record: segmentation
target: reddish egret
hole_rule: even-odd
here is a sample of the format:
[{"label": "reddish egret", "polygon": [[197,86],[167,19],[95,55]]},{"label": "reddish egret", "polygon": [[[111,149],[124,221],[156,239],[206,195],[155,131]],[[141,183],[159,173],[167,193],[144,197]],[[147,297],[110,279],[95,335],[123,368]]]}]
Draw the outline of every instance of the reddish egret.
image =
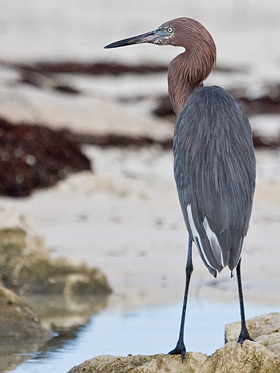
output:
[{"label": "reddish egret", "polygon": [[171,102],[177,118],[174,134],[173,146],[174,154],[174,174],[181,208],[189,236],[188,254],[186,268],[186,283],[180,329],[178,343],[169,354],[180,354],[183,361],[186,350],[184,343],[184,328],[189,282],[193,271],[192,256],[192,242],[194,242],[205,265],[214,277],[227,265],[231,271],[231,275],[236,268],[241,318],[241,330],[238,341],[242,346],[244,340],[251,340],[246,325],[240,270],[242,249],[249,223],[255,186],[255,158],[250,125],[248,119],[240,106],[228,92],[218,86],[203,87],[203,82],[211,72],[216,59],[216,47],[211,35],[198,21],[188,18],[177,18],[163,24],[156,30],[107,45],[105,48],[112,48],[141,43],[151,43],[159,45],[170,45],[182,47],[186,50],[171,61],[168,72],[168,85]]}]

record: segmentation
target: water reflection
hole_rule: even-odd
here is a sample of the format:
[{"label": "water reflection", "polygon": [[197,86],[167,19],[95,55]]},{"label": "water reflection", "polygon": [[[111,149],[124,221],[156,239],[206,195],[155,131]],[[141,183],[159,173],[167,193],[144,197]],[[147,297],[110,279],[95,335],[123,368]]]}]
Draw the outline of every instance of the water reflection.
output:
[{"label": "water reflection", "polygon": [[102,310],[106,308],[108,297],[75,297],[45,296],[35,296],[24,299],[35,311],[39,315],[42,325],[55,333],[55,337],[47,341],[43,341],[39,340],[35,341],[31,339],[24,340],[10,339],[0,340],[0,362],[1,372],[14,370],[19,365],[32,357],[32,361],[48,358],[49,355],[56,351],[63,351],[66,345],[77,338],[77,335],[87,326],[91,319],[92,315],[98,314]]},{"label": "water reflection", "polygon": [[[45,371],[58,372],[66,372],[76,365],[92,357],[103,354],[121,355],[134,354],[145,354],[166,353],[173,347],[177,338],[181,308],[181,304],[177,304],[158,307],[149,307],[130,311],[116,310],[106,310],[99,314],[101,305],[106,306],[106,302],[93,306],[94,312],[93,316],[84,314],[83,318],[72,319],[72,325],[66,317],[63,323],[61,317],[57,319],[53,316],[45,316],[48,321],[56,322],[55,327],[59,336],[38,347],[38,351],[34,353],[30,359],[16,368],[13,372],[18,373],[28,373]],[[212,353],[224,343],[224,327],[226,323],[239,320],[239,313],[238,304],[234,303],[211,302],[205,301],[198,302],[194,301],[189,303],[186,331],[186,344],[188,350]],[[261,314],[278,311],[277,307],[267,307],[256,304],[247,304],[246,308],[248,317],[252,317]],[[25,355],[32,352],[24,351]]]},{"label": "water reflection", "polygon": [[8,339],[4,338],[6,339],[0,341],[0,361],[1,371],[10,371],[14,369],[19,365],[29,358],[40,349],[40,342],[26,341],[18,341],[14,339]]},{"label": "water reflection", "polygon": [[79,297],[75,296],[66,297],[58,296],[33,296],[31,297],[25,297],[24,300],[31,305],[34,310],[39,316],[43,326],[55,332],[64,328],[70,328],[74,326],[85,325],[90,319],[91,315],[96,314],[107,308],[109,296],[95,296],[91,297],[87,296],[83,296]]}]

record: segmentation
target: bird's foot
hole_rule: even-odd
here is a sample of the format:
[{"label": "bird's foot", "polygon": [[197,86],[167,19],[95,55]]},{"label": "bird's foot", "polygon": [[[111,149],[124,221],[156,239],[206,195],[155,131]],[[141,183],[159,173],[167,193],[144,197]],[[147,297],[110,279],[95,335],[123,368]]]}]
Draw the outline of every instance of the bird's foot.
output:
[{"label": "bird's foot", "polygon": [[237,341],[242,347],[243,342],[246,340],[254,341],[250,336],[248,331],[246,327],[245,329],[241,329],[241,331],[239,337]]},{"label": "bird's foot", "polygon": [[182,364],[183,362],[186,351],[186,348],[183,341],[178,341],[177,345],[176,345],[175,349],[172,350],[167,354],[172,355],[179,355],[181,356]]}]

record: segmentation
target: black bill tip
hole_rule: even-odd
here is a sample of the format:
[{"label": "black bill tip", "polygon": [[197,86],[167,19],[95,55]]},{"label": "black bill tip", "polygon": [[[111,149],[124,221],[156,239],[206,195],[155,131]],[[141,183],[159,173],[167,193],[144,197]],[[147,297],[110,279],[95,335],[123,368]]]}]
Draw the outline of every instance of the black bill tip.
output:
[{"label": "black bill tip", "polygon": [[104,49],[108,49],[120,47],[136,44],[139,40],[138,41],[138,37],[132,37],[130,38],[129,38],[114,42],[105,46]]},{"label": "black bill tip", "polygon": [[118,45],[118,42],[114,42],[114,43],[109,44],[105,46],[104,45],[104,49],[107,49],[119,47],[121,45]]}]

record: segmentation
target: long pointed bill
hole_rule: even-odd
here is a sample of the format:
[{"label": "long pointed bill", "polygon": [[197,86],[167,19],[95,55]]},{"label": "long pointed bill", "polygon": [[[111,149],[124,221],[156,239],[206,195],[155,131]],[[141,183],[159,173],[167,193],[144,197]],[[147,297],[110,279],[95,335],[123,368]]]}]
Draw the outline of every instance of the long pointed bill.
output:
[{"label": "long pointed bill", "polygon": [[119,47],[136,44],[145,43],[154,43],[157,39],[158,37],[157,30],[155,30],[150,32],[149,32],[136,36],[121,40],[110,44],[105,46],[104,48],[108,49],[109,48],[114,48]]}]

